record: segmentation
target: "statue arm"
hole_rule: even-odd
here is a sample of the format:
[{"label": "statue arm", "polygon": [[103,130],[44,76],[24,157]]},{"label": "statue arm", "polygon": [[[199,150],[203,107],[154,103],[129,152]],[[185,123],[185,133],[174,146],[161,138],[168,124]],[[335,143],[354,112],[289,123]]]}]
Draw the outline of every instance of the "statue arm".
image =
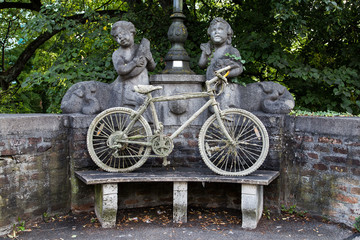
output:
[{"label": "statue arm", "polygon": [[156,64],[153,58],[152,54],[150,50],[150,43],[148,39],[144,38],[143,38],[138,48],[137,55],[145,57],[147,61],[146,66],[146,67],[149,71],[153,71],[155,69],[156,65]]},{"label": "statue arm", "polygon": [[147,63],[147,68],[149,71],[153,71],[155,69],[156,65],[156,64],[152,56],[152,55],[149,57],[147,57],[148,62]]},{"label": "statue arm", "polygon": [[127,75],[135,76],[139,74],[140,74],[144,67],[146,62],[146,59],[143,57],[135,57],[134,59],[127,63],[125,63],[123,59],[115,54],[117,53],[115,52],[114,51],[113,58],[114,68],[119,75],[125,77],[125,79]]},{"label": "statue arm", "polygon": [[243,67],[242,65],[240,66],[236,66],[231,69],[229,74],[228,77],[230,78],[239,76],[243,71]]},{"label": "statue arm", "polygon": [[209,58],[211,54],[211,52],[210,43],[202,43],[200,47],[202,51],[202,53],[201,55],[198,63],[199,67],[203,69],[207,67],[208,65]]},{"label": "statue arm", "polygon": [[199,67],[203,69],[207,67],[208,62],[208,58],[204,53],[204,51],[201,55],[198,63]]}]

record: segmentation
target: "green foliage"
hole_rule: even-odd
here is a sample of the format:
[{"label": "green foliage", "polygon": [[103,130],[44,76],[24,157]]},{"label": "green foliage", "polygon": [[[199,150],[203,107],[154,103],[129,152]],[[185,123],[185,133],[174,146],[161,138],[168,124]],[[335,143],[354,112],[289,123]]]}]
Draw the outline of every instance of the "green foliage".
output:
[{"label": "green foliage", "polygon": [[319,111],[315,112],[303,110],[292,110],[290,113],[290,115],[301,116],[309,116],[326,117],[360,117],[360,115],[355,115],[348,113],[343,113],[332,111]]},{"label": "green foliage", "polygon": [[357,231],[360,232],[360,217],[359,215],[356,219],[355,217],[355,221],[354,226]]},{"label": "green foliage", "polygon": [[[233,1],[194,0],[184,2],[185,23],[189,33],[185,46],[190,58],[190,66],[195,73],[204,74],[197,64],[201,53],[200,44],[208,41],[207,30],[210,21],[215,17],[223,17],[232,26],[234,33],[232,44],[241,52],[241,61],[246,61],[246,71],[233,82],[241,84],[263,81],[274,81],[286,86],[294,96],[298,111],[320,111],[325,113],[344,112],[355,115],[360,115],[360,32],[359,5],[356,0],[341,1],[303,0]],[[135,42],[139,42],[144,37],[150,40],[152,53],[157,66],[153,74],[159,73],[166,67],[163,59],[171,46],[166,34],[171,23],[170,17],[172,10],[171,1],[158,0],[140,1],[108,1],[104,0],[88,1],[71,0],[67,1],[57,1],[43,0],[40,12],[12,8],[0,10],[0,49],[1,53],[0,92],[0,112],[16,113],[21,112],[50,112],[59,113],[61,99],[71,85],[80,81],[94,80],[111,83],[116,77],[111,58],[113,51],[118,47],[110,35],[111,25],[117,20],[127,20],[133,22],[137,30]],[[41,45],[26,64],[20,75],[11,81],[9,86],[1,87],[1,75],[14,66],[19,56],[31,42],[44,33],[61,31]],[[111,15],[110,11],[120,11]]]},{"label": "green foliage", "polygon": [[265,207],[263,211],[263,216],[270,220],[271,218],[271,213],[270,209],[269,209]]},{"label": "green foliage", "polygon": [[286,207],[283,203],[281,206],[281,212],[292,215],[293,214],[297,212],[296,209],[296,205],[293,205],[289,207]]},{"label": "green foliage", "polygon": [[286,207],[283,203],[281,206],[281,211],[283,214],[294,215],[295,215],[299,217],[305,217],[305,216],[307,212],[305,211],[298,211],[296,205],[293,205],[289,207]]},{"label": "green foliage", "polygon": [[7,235],[10,239],[17,239],[18,235],[18,233],[26,230],[25,225],[25,221],[21,221],[21,220],[20,216],[18,219],[18,223],[13,225],[13,228],[11,233]]}]

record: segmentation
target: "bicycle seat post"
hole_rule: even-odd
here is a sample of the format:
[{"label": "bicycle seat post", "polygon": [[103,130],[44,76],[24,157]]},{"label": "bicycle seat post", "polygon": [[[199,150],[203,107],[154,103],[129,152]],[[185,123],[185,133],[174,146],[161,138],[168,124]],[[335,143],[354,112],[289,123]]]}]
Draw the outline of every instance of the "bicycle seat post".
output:
[{"label": "bicycle seat post", "polygon": [[150,106],[151,114],[153,118],[155,126],[155,129],[158,130],[161,128],[156,109],[154,102],[151,100],[153,99],[150,91],[149,93],[148,91],[147,96],[150,103]]}]

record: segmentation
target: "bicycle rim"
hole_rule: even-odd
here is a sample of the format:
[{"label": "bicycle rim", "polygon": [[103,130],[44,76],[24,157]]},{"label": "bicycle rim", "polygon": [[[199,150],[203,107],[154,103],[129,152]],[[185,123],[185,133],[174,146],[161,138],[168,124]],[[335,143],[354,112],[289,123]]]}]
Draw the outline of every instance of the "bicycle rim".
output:
[{"label": "bicycle rim", "polygon": [[[148,123],[142,116],[137,120],[135,122],[132,128],[126,133],[124,131],[131,121],[133,115],[137,113],[131,109],[126,108],[116,107],[104,111],[97,115],[90,125],[87,135],[87,145],[90,156],[97,166],[109,172],[129,172],[143,165],[149,156],[151,150],[151,146],[146,146],[144,145],[150,141],[151,129]],[[132,142],[130,143],[126,143],[127,140]]]},{"label": "bicycle rim", "polygon": [[269,140],[267,131],[263,124],[256,116],[251,113],[241,109],[228,109],[222,112],[222,120],[228,133],[234,141],[233,145],[226,137],[222,131],[215,114],[213,115],[206,121],[201,129],[199,137],[199,147],[202,158],[208,167],[213,171],[222,175],[242,176],[247,175],[259,168],[264,161],[268,152],[269,146]]}]

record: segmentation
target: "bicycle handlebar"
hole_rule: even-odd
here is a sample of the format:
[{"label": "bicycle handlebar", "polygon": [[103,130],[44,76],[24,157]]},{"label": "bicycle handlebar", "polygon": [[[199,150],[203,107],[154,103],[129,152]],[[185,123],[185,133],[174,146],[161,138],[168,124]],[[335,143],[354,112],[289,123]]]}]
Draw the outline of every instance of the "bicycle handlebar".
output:
[{"label": "bicycle handlebar", "polygon": [[[221,88],[220,91],[215,95],[219,95],[223,92],[224,88],[224,83],[227,84],[228,84],[228,82],[226,78],[230,72],[231,66],[227,66],[214,72],[216,76],[213,79],[206,81],[207,89],[209,91],[214,91],[219,83],[221,84]],[[215,82],[215,89],[211,88],[211,85],[214,84]],[[225,71],[227,71],[227,73],[223,75],[221,73]],[[219,81],[220,80],[222,81]]]},{"label": "bicycle handlebar", "polygon": [[225,67],[216,71],[215,72],[216,75],[221,73],[222,72],[226,71],[231,69],[231,66],[226,66],[228,67]]}]

